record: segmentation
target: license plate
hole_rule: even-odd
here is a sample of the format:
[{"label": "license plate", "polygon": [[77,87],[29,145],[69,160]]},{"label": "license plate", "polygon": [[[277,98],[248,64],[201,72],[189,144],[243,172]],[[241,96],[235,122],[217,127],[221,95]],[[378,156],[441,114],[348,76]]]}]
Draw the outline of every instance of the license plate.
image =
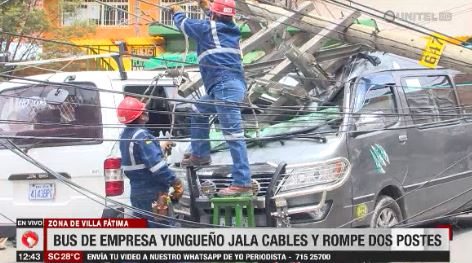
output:
[{"label": "license plate", "polygon": [[30,183],[29,188],[29,200],[50,200],[54,199],[55,189],[55,184],[53,183],[40,183],[34,184]]}]

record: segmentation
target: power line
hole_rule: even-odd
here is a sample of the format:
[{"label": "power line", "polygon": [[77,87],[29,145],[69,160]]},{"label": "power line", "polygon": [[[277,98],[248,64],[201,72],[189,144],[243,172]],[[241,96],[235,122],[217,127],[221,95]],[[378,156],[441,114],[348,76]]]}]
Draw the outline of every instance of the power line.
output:
[{"label": "power line", "polygon": [[[469,118],[457,118],[459,119],[437,121],[426,123],[399,126],[395,127],[392,126],[374,129],[352,130],[353,131],[343,130],[335,130],[320,132],[310,132],[318,129],[322,127],[340,120],[341,119],[330,119],[325,122],[310,126],[306,129],[290,132],[268,136],[236,139],[197,139],[175,138],[164,138],[168,141],[180,142],[203,141],[219,141],[223,142],[228,141],[238,141],[242,140],[251,142],[284,140],[295,139],[319,139],[319,136],[342,134],[349,134],[368,133],[382,131],[387,131],[402,130],[414,128],[419,128],[421,129],[438,127],[436,125],[442,125],[457,121],[467,120]],[[50,140],[65,141],[69,140],[82,141],[110,141],[114,142],[119,141],[140,141],[137,139],[119,139],[95,137],[81,137],[59,136],[44,136],[22,135],[0,135],[0,138],[7,139],[27,139]],[[340,127],[345,127],[348,125],[340,125]]]},{"label": "power line", "polygon": [[[467,5],[469,5],[472,3],[468,3],[464,4],[454,7],[441,11],[440,13],[445,12],[451,11],[455,9],[460,8]],[[468,12],[472,11],[472,10],[468,10],[471,8],[467,8],[467,9],[459,11],[454,12],[453,11],[452,16],[463,13],[464,11]],[[426,21],[422,23],[418,23],[419,25],[423,25],[431,23],[434,20],[429,20],[431,21]],[[405,27],[404,29],[406,29]]]},{"label": "power line", "polygon": [[[128,14],[138,18],[142,18],[141,17],[130,12],[124,9],[120,8],[116,6],[110,5],[106,3],[102,2],[98,0],[92,0],[95,2],[100,4],[117,10]],[[151,19],[146,18],[145,20],[152,23],[157,23],[166,28],[173,31],[178,31],[178,30],[172,27],[170,27],[166,25],[160,23]],[[146,15],[143,11],[142,13],[143,13]]]},{"label": "power line", "polygon": [[[282,113],[257,113],[256,116],[267,116],[290,117],[292,118],[306,116],[300,114],[307,114],[316,113],[322,115],[332,115],[355,116],[367,115],[392,117],[407,116],[424,116],[447,117],[454,117],[461,116],[463,117],[472,116],[472,113],[454,112],[456,113],[401,113],[397,111],[406,109],[411,110],[420,110],[425,108],[423,107],[410,107],[402,108],[398,107],[388,108],[380,108],[362,109],[362,111],[350,112],[355,107],[327,106],[316,106],[312,108],[308,106],[298,110],[292,110],[294,114]],[[151,113],[172,115],[193,116],[200,116],[203,114],[191,112],[176,112],[165,110],[146,109],[145,112]],[[48,103],[54,102],[53,101],[38,97],[32,97],[1,94],[0,92],[0,97],[12,99],[20,99],[36,101],[42,101]],[[96,104],[75,102],[68,102],[67,100],[66,104],[92,107],[100,109],[108,109],[117,110],[118,107],[105,106]],[[441,107],[437,110],[443,111],[450,110],[454,110],[458,111],[472,108],[472,105],[461,104],[456,106]],[[339,112],[329,112],[321,111],[324,109],[339,109]],[[219,101],[207,101],[216,106],[222,106],[221,104],[215,103]],[[228,107],[242,108],[237,104],[235,105],[224,105]],[[267,108],[254,108],[252,109],[267,110],[271,110]],[[198,102],[188,102],[187,104],[198,104]],[[157,97],[164,100],[168,97]],[[377,111],[393,111],[386,113]],[[245,113],[246,116],[254,115]]]},{"label": "power line", "polygon": [[[298,113],[308,112],[313,113],[317,111],[310,111],[290,108],[300,108],[306,106],[281,106],[277,108],[263,108],[255,107],[251,104],[243,102],[231,102],[231,106],[227,104],[229,103],[216,100],[197,101],[186,99],[180,99],[163,97],[151,95],[146,95],[123,91],[119,91],[106,89],[102,88],[90,88],[67,82],[54,82],[8,75],[0,73],[0,77],[11,79],[17,79],[25,81],[29,81],[25,84],[31,84],[29,82],[48,85],[57,86],[60,88],[65,86],[68,87],[72,87],[84,90],[105,92],[108,93],[120,94],[126,96],[131,96],[148,99],[152,99],[182,103],[187,104],[196,104],[216,106],[234,107],[238,107],[242,109],[255,110],[261,110],[280,111]],[[385,83],[370,83],[371,86],[385,85]],[[394,87],[398,87],[403,88],[409,86],[397,85],[388,85]],[[335,81],[343,84],[352,83],[349,81]],[[458,83],[460,84],[455,85],[462,85],[462,83]],[[451,86],[452,89],[452,83]]]},{"label": "power line", "polygon": [[0,212],[0,216],[1,216],[9,221],[14,224],[16,224],[16,222],[15,221],[4,214]]},{"label": "power line", "polygon": [[[60,174],[52,170],[46,166],[40,163],[25,153],[13,143],[10,141],[5,142],[0,142],[2,144],[16,154],[25,160],[51,175],[74,190],[82,194],[91,200],[95,200],[88,195],[83,193],[85,192],[102,200],[106,202],[109,202],[131,210],[139,214],[144,215],[150,216],[181,223],[189,226],[206,227],[224,227],[217,225],[203,223],[199,223],[182,219],[175,218],[167,216],[157,214],[138,208],[125,204],[110,198],[107,198],[75,183],[67,179]],[[165,226],[170,226],[157,222],[152,222]]]},{"label": "power line", "polygon": [[[175,62],[187,64],[195,65],[194,63],[190,63],[181,61],[175,61],[163,59],[162,58],[146,56],[134,55],[130,55],[139,58],[152,58],[165,61]],[[298,13],[299,14],[319,20],[325,21],[329,23],[335,24],[337,23],[327,20],[321,19],[318,17],[312,16],[308,14],[301,12],[293,10],[289,10],[289,11]],[[199,64],[199,66],[213,67],[217,68],[221,68],[220,66],[206,65]],[[248,5],[250,5],[270,11],[263,7],[248,3]],[[409,46],[407,44],[392,40],[392,41],[402,45]],[[292,26],[299,29],[304,30],[292,24],[287,24],[288,26]],[[355,30],[355,31],[359,31],[360,33],[368,35],[368,33],[359,30]],[[346,33],[336,30],[332,30],[330,31],[335,31],[341,34],[345,34]],[[81,45],[76,45],[69,43],[67,43],[68,45],[81,47],[79,46]],[[50,41],[43,39],[35,38],[35,39],[43,41]],[[281,14],[281,15],[286,17],[292,20],[293,18],[289,17],[285,15]],[[421,53],[415,52],[415,54],[420,55],[421,55]],[[5,33],[15,35],[9,32],[3,32]],[[443,60],[449,58],[445,57],[444,56]],[[235,69],[229,68],[227,69],[231,70]],[[312,26],[316,27],[318,26],[314,25]],[[345,28],[346,26],[341,25]],[[59,44],[56,40],[55,42]],[[465,63],[466,65],[470,63]],[[315,33],[319,33],[317,32],[312,32]],[[322,27],[318,27],[321,28],[322,30]],[[275,21],[277,20],[272,20]],[[24,37],[26,36],[21,36]],[[381,38],[383,37],[378,37]]]},{"label": "power line", "polygon": [[[353,7],[352,6],[337,0],[327,0],[329,1],[348,8],[362,12],[381,19],[399,26],[415,31],[419,33],[429,35],[429,36],[438,38],[447,42],[450,44],[462,47],[461,45],[450,41],[448,38],[453,39],[461,42],[461,41],[447,34],[442,33],[413,22],[399,18],[396,18],[401,21],[421,28],[434,33],[439,34],[439,36],[435,36],[430,33],[399,23],[395,21],[391,21],[385,18],[383,15],[385,13],[380,10],[367,6],[355,1],[349,0],[349,2],[363,7],[368,9],[382,14],[382,16],[357,8]],[[445,39],[443,36],[447,37]]]},{"label": "power line", "polygon": [[[336,25],[340,25],[334,22],[302,12],[290,9],[282,6],[278,6],[270,2],[263,0],[259,0],[265,4],[276,7],[279,7],[288,11],[292,12],[321,21],[324,21]],[[388,40],[401,45],[410,47],[410,45],[397,41],[376,35],[376,38]],[[434,37],[432,34],[418,30],[413,28],[409,28],[405,25],[399,24],[401,26],[429,36]],[[369,13],[363,10],[352,8],[351,6],[345,5],[341,3],[336,3],[342,5],[343,5],[349,8],[357,10],[357,11],[369,14]],[[362,34],[370,36],[369,34],[363,31],[351,28],[349,29]],[[271,11],[254,4],[246,3],[249,5],[255,6],[266,10],[270,12]],[[456,45],[462,47],[462,46],[455,43],[450,43],[450,41],[444,40],[452,45]],[[345,35],[345,32],[340,32],[336,30],[331,30],[341,34]],[[422,55],[422,52],[413,52],[417,55]],[[391,45],[386,45],[390,47],[398,48],[398,47]],[[472,65],[471,63],[463,63],[466,65]],[[295,25],[292,25],[293,27],[301,29]],[[278,14],[288,18],[290,18],[282,14]],[[382,19],[384,17],[376,16]],[[342,25],[342,27],[347,28],[346,26]],[[373,40],[369,40],[370,42],[374,42]],[[376,15],[370,14],[374,16]],[[444,58],[448,59],[447,57]],[[242,1],[238,0],[236,1]]]},{"label": "power line", "polygon": [[5,4],[11,0],[6,0],[2,2],[1,1],[0,6],[1,6]]},{"label": "power line", "polygon": [[[421,211],[413,215],[402,220],[395,225],[394,226],[398,225],[402,223],[417,217],[440,206],[456,199],[470,192],[472,192],[472,188],[470,188],[456,195],[428,208]],[[465,204],[470,203],[470,199],[469,201]]]},{"label": "power line", "polygon": [[[331,115],[345,116],[343,115],[349,116],[368,115],[392,117],[407,116],[421,116],[426,117],[430,116],[439,117],[455,117],[460,116],[465,117],[469,115],[465,113],[453,114],[447,114],[439,113],[435,114],[421,113],[418,114],[410,112],[411,113],[404,113],[394,112],[390,113],[362,112],[357,113],[353,112],[321,112],[317,110],[313,111],[303,110],[299,110],[294,112],[299,114],[304,113],[315,113],[328,116]],[[294,118],[298,116],[288,114],[257,114],[260,116],[288,116]],[[466,105],[455,107],[444,107],[439,110],[444,111],[448,109],[455,109],[457,110],[471,107]],[[82,104],[84,105],[113,109],[117,109],[114,107],[108,107],[100,106],[93,104]],[[75,85],[67,83],[69,85],[76,86],[83,89],[89,90],[96,91],[96,89],[90,88],[86,88],[82,86]],[[158,113],[171,114],[167,111],[161,111],[149,110],[149,112],[154,112]],[[20,96],[0,95],[1,96],[19,98],[23,98]],[[153,96],[151,97],[166,100],[173,100],[162,97]],[[415,117],[414,121],[417,122],[421,120],[430,120],[427,118],[419,119]],[[183,115],[191,115],[194,113],[177,113]],[[266,121],[262,123],[278,123],[275,121]],[[128,93],[131,95],[137,95],[134,93]],[[380,109],[373,109],[370,111],[375,111]],[[415,109],[414,107],[410,107],[410,110]],[[191,103],[196,103],[193,101],[187,101]],[[81,103],[70,103],[78,105]],[[313,120],[306,120],[307,123]],[[27,99],[36,99],[34,98],[26,98]],[[395,110],[391,108],[387,110]],[[215,104],[210,102],[209,102],[209,104]],[[353,108],[349,108],[348,111]],[[249,122],[246,119],[245,122]],[[330,108],[330,106],[326,108]],[[286,112],[287,110],[283,111]],[[302,116],[304,115],[297,115]]]},{"label": "power line", "polygon": [[[431,177],[430,179],[422,183],[412,190],[406,193],[395,199],[391,202],[390,202],[379,208],[381,209],[387,207],[394,202],[396,202],[404,198],[405,197],[410,195],[423,188],[424,187],[433,180],[444,174],[447,171],[455,166],[459,163],[465,160],[471,156],[472,156],[472,152],[469,153],[463,157],[455,161],[450,165],[440,172]],[[338,227],[338,228],[346,226],[357,221],[361,220],[366,217],[361,218],[355,218],[339,226]],[[367,216],[372,214],[376,211],[374,210],[369,212],[364,216]]]},{"label": "power line", "polygon": [[[103,203],[82,192],[80,189],[85,189],[77,185],[77,187],[75,183],[69,182],[61,175],[54,172],[51,172],[46,168],[24,153],[11,142],[5,143],[0,141],[0,144],[7,148],[14,153],[18,155],[25,160],[31,163],[42,170],[52,175],[61,182],[73,190],[84,196],[89,199],[107,208],[125,215],[135,218],[139,218],[137,215],[129,214],[114,207],[108,205],[105,203],[109,200],[112,201],[112,199],[100,198],[104,200]],[[159,226],[169,227],[173,227],[172,226],[151,220],[147,220]],[[13,148],[7,144],[11,144],[14,148]],[[138,214],[141,211],[137,211]]]}]

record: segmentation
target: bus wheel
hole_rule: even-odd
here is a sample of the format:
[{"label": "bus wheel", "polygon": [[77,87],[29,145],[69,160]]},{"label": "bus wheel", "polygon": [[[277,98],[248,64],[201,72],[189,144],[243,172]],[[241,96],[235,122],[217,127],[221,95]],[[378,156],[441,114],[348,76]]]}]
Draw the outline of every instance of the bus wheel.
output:
[{"label": "bus wheel", "polygon": [[370,223],[370,227],[375,228],[388,228],[393,226],[401,222],[403,218],[401,210],[399,206],[395,200],[388,196],[380,196],[380,197],[375,207]]}]

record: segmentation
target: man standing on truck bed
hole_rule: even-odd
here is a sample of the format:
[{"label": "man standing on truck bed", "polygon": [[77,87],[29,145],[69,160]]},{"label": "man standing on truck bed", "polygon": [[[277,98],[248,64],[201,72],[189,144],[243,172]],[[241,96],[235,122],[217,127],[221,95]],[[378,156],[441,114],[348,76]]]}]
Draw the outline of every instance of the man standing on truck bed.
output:
[{"label": "man standing on truck bed", "polygon": [[[163,207],[165,205],[158,202],[166,199],[171,185],[174,190],[170,198],[177,201],[183,194],[183,186],[181,182],[169,168],[166,162],[163,158],[163,153],[161,147],[165,149],[169,147],[170,142],[159,142],[148,130],[144,128],[144,124],[148,122],[149,116],[145,110],[146,104],[133,97],[126,97],[119,105],[117,109],[117,115],[120,122],[127,125],[120,137],[121,167],[125,174],[130,179],[131,193],[130,197],[132,206],[141,209],[152,212],[152,206],[155,201]],[[153,221],[154,217],[144,217]],[[135,215],[142,217],[139,213]]]},{"label": "man standing on truck bed", "polygon": [[207,0],[199,0],[200,6],[211,20],[188,19],[178,4],[170,7],[175,25],[184,33],[196,41],[200,71],[207,95],[202,96],[194,108],[194,113],[191,119],[191,155],[180,163],[184,166],[197,166],[211,164],[209,134],[209,115],[216,113],[223,133],[229,147],[233,162],[232,172],[233,182],[231,186],[219,191],[219,196],[230,196],[252,194],[250,169],[247,154],[246,144],[244,140],[244,132],[241,126],[241,112],[238,106],[244,99],[246,88],[240,48],[240,30],[233,20],[235,13],[235,0],[216,0],[210,5]]}]

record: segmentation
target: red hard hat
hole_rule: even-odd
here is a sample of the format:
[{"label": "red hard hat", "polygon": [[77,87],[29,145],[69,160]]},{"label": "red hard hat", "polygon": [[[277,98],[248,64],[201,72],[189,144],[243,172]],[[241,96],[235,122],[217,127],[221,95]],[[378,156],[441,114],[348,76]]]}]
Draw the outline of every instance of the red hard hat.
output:
[{"label": "red hard hat", "polygon": [[130,123],[140,117],[143,112],[144,112],[146,105],[146,104],[137,99],[136,98],[127,96],[122,100],[117,109],[117,115],[118,119],[121,123],[126,124]]},{"label": "red hard hat", "polygon": [[210,9],[213,12],[222,15],[234,17],[236,13],[236,9],[235,0],[213,0],[215,1],[211,4]]}]

